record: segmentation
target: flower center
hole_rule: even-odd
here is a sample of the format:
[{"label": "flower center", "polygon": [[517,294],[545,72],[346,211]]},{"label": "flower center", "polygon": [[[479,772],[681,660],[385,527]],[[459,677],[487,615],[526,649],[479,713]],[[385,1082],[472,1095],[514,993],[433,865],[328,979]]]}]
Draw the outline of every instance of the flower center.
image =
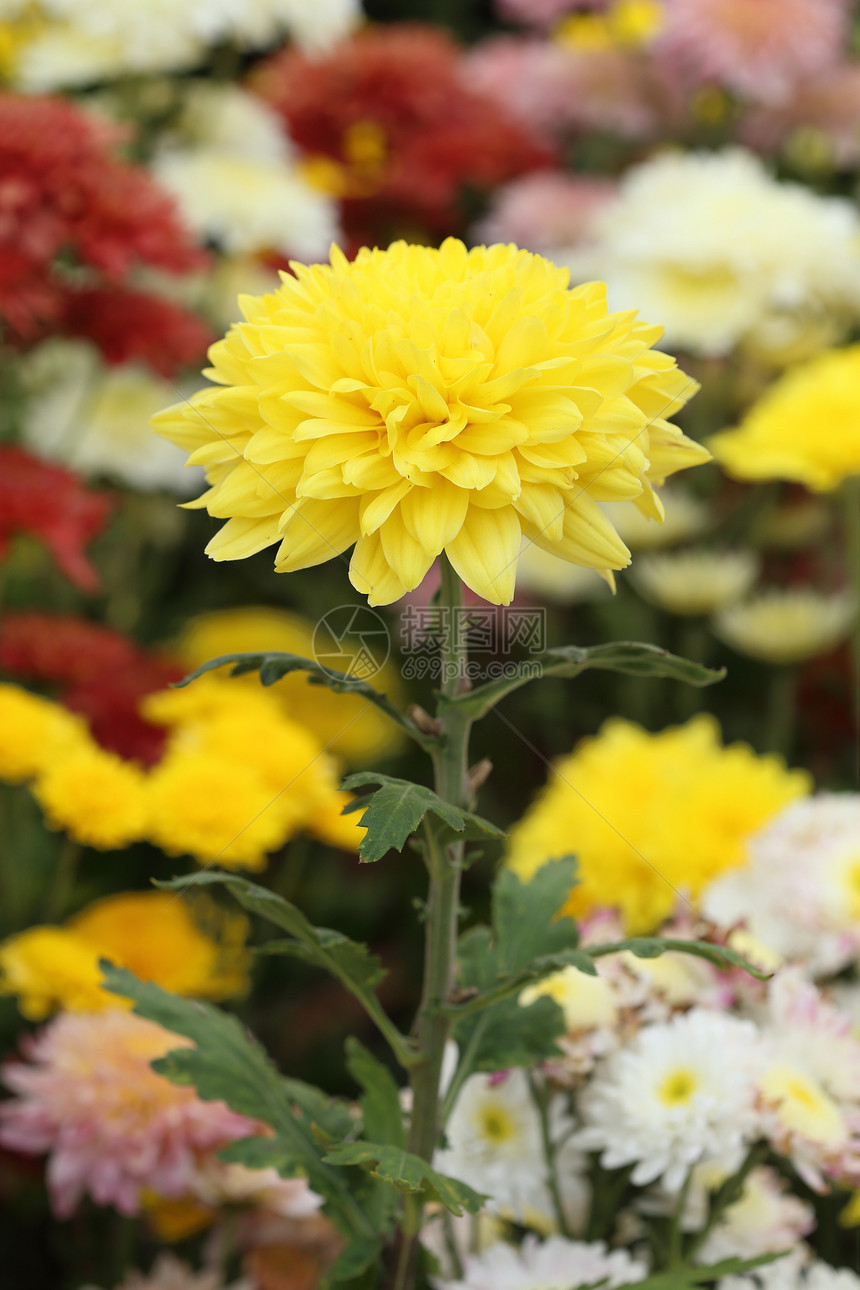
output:
[{"label": "flower center", "polygon": [[667,1106],[672,1107],[689,1105],[698,1088],[699,1082],[696,1072],[686,1068],[681,1068],[670,1073],[664,1080],[660,1087],[658,1095],[661,1101]]},{"label": "flower center", "polygon": [[516,1135],[516,1126],[513,1118],[506,1109],[498,1105],[487,1105],[481,1108],[479,1115],[479,1132],[486,1141],[495,1146],[510,1140]]}]

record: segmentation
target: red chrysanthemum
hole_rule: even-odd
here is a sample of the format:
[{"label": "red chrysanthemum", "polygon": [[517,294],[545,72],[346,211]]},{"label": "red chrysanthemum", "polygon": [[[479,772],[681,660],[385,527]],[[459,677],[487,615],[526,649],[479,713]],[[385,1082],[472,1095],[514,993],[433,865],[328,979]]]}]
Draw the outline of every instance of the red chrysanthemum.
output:
[{"label": "red chrysanthemum", "polygon": [[415,23],[366,29],[323,59],[312,59],[290,49],[271,57],[254,75],[252,86],[283,117],[290,135],[306,153],[336,162],[341,179],[344,226],[352,239],[384,243],[401,232],[443,234],[458,231],[464,219],[458,200],[464,189],[488,189],[525,172],[552,164],[553,158],[544,145],[492,101],[469,88],[461,74],[461,53],[455,42],[438,29]]},{"label": "red chrysanthemum", "polygon": [[7,613],[0,624],[0,669],[17,679],[35,680],[49,687],[68,708],[86,717],[93,737],[103,747],[127,759],[153,765],[162,756],[166,735],[165,727],[150,724],[140,716],[139,708],[142,697],[163,689],[183,676],[183,669],[164,657],[149,653],[119,632],[80,617],[32,611]]},{"label": "red chrysanthemum", "polygon": [[94,341],[108,364],[115,365],[136,361],[148,364],[157,374],[168,377],[184,366],[198,366],[215,337],[212,329],[193,313],[165,299],[143,292],[118,287],[88,289],[75,292],[68,297],[62,325],[63,334]]},{"label": "red chrysanthemum", "polygon": [[0,94],[0,314],[12,331],[26,337],[62,314],[65,297],[71,287],[56,266],[61,255],[89,268],[110,282],[119,282],[135,264],[146,263],[173,272],[185,272],[206,261],[182,225],[173,202],[142,169],[118,160],[114,153],[120,132],[65,100]]},{"label": "red chrysanthemum", "polygon": [[92,591],[99,585],[98,576],[84,554],[84,547],[103,527],[114,503],[109,494],[90,491],[77,476],[64,468],[46,463],[17,446],[0,444],[0,561],[4,558],[11,541],[20,534],[35,536],[44,542],[67,577],[84,591]]}]

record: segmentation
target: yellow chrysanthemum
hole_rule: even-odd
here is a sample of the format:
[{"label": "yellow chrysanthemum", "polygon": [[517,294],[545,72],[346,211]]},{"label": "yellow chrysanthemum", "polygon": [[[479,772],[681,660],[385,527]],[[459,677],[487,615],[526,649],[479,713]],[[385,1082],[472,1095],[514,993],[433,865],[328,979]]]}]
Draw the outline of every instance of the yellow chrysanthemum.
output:
[{"label": "yellow chrysanthemum", "polygon": [[91,743],[81,746],[43,768],[33,787],[33,791],[51,827],[63,830],[85,845],[101,849],[123,848],[145,836],[148,816],[146,777],[137,766]]},{"label": "yellow chrysanthemum", "polygon": [[38,1022],[57,1009],[86,1012],[132,1005],[103,989],[99,959],[104,957],[169,990],[182,995],[220,999],[242,992],[247,987],[246,919],[241,915],[223,912],[208,904],[204,912],[210,925],[204,930],[181,899],[162,892],[132,892],[103,898],[61,927],[37,925],[0,943],[0,994],[18,995],[21,1014]]},{"label": "yellow chrysanthemum", "polygon": [[12,684],[0,684],[0,780],[12,783],[20,783],[34,776],[55,757],[77,746],[88,742],[87,728],[83,721],[62,707]]},{"label": "yellow chrysanthemum", "polygon": [[190,855],[205,865],[216,861],[226,868],[264,869],[268,854],[283,845],[296,829],[293,810],[283,808],[283,794],[275,793],[260,775],[237,760],[203,752],[179,752],[167,755],[152,773],[149,781],[150,803],[150,838],[170,855]]},{"label": "yellow chrysanthemum", "polygon": [[714,629],[717,635],[739,652],[762,661],[782,665],[801,663],[817,655],[831,651],[848,635],[856,613],[856,606],[851,596],[845,593],[821,593],[812,588],[769,588],[750,601],[725,608],[714,620]]},{"label": "yellow chrysanthemum", "polygon": [[[399,742],[394,724],[368,701],[356,695],[334,693],[324,688],[309,685],[305,674],[290,673],[266,692],[282,701],[289,714],[313,732],[327,749],[351,763],[367,762],[396,748]],[[235,652],[278,651],[314,658],[314,629],[312,624],[299,616],[263,606],[251,606],[205,614],[191,620],[178,644],[179,658],[190,671],[214,657]],[[371,679],[371,683],[396,701],[402,687],[394,669],[387,664]],[[253,675],[230,682],[235,685],[242,681],[259,689],[259,679]],[[349,652],[351,642],[346,638],[343,643],[345,652]]]},{"label": "yellow chrysanthemum", "polygon": [[[103,956],[131,970],[140,979],[153,981],[171,992],[186,996],[222,999],[241,993],[248,987],[248,957],[245,945],[249,921],[241,914],[220,907],[205,899],[196,899],[191,903],[169,892],[147,891],[116,894],[93,903],[66,924],[70,932],[93,946],[99,956]],[[117,995],[108,995],[109,1006],[116,1006]]]},{"label": "yellow chrysanthemum", "polygon": [[241,300],[246,319],[210,350],[212,387],[156,417],[157,430],[190,452],[190,461],[205,466],[212,488],[195,504],[228,521],[206,548],[214,559],[240,559],[280,542],[274,566],[283,573],[320,564],[354,546],[350,567],[352,584],[374,604],[390,603],[418,584],[443,549],[465,583],[494,604],[511,601],[522,534],[573,563],[606,571],[627,566],[629,553],[599,505],[601,500],[633,500],[658,519],[663,510],[651,487],[669,474],[707,459],[707,453],[664,419],[680,408],[696,387],[667,354],[651,349],[661,332],[628,313],[608,315],[604,287],[594,283],[568,290],[569,274],[542,257],[504,245],[472,249],[451,238],[438,249],[396,243],[387,250],[362,250],[352,264],[334,247],[330,265],[295,265],[275,294]]},{"label": "yellow chrysanthemum", "polygon": [[804,771],[788,771],[778,756],[759,756],[743,743],[722,747],[716,720],[704,714],[683,725],[653,735],[622,719],[609,720],[596,737],[587,739],[558,763],[546,790],[511,833],[507,863],[527,879],[547,860],[571,853],[578,857],[580,884],[573,890],[567,906],[575,917],[601,906],[619,906],[631,932],[652,930],[672,911],[680,892],[693,899],[713,877],[746,861],[746,841],[790,801],[811,791],[811,779]]},{"label": "yellow chrysanthemum", "polygon": [[40,1022],[59,1008],[69,1011],[96,1011],[108,1006],[118,1006],[117,996],[108,995],[101,987],[102,974],[98,966],[98,953],[91,943],[65,927],[35,926],[0,943],[0,995],[19,995],[19,1007],[23,1016],[33,1021]]},{"label": "yellow chrysanthemum", "polygon": [[843,349],[830,351],[788,371],[766,391],[737,427],[712,437],[708,444],[727,473],[742,480],[782,479],[802,483],[812,490],[822,492],[834,490],[846,477],[860,474],[860,344]]}]

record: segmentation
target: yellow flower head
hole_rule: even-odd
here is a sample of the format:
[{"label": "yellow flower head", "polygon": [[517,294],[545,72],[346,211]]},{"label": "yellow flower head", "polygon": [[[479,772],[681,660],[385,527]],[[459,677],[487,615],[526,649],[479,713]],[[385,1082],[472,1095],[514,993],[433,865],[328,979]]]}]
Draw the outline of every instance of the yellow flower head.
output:
[{"label": "yellow flower head", "polygon": [[777,664],[796,664],[832,650],[847,636],[856,613],[856,606],[851,596],[844,593],[823,593],[810,588],[770,588],[749,601],[725,608],[715,619],[714,630],[727,643],[739,652],[762,661]]},{"label": "yellow flower head", "polygon": [[626,567],[630,555],[597,502],[635,499],[646,513],[663,516],[652,485],[708,456],[665,419],[680,408],[696,388],[670,357],[651,348],[661,331],[627,314],[608,314],[602,283],[568,289],[569,272],[512,245],[474,248],[449,238],[439,250],[397,242],[387,250],[362,250],[352,264],[334,247],[330,265],[296,265],[275,294],[241,300],[246,319],[210,350],[212,387],[155,417],[156,429],[191,453],[189,461],[206,467],[212,488],[195,504],[228,521],[206,548],[215,560],[244,558],[280,541],[274,567],[283,573],[320,564],[354,546],[349,573],[354,586],[374,604],[390,603],[418,585],[442,550],[471,589],[492,603],[510,603],[523,533],[570,562],[606,571]]},{"label": "yellow flower head", "polygon": [[178,752],[168,754],[151,774],[149,785],[151,814],[149,837],[170,855],[190,855],[205,865],[216,861],[226,868],[264,869],[268,853],[282,846],[296,830],[294,812],[283,809],[282,798],[255,770],[242,764],[238,759],[220,757],[209,752]]},{"label": "yellow flower head", "polygon": [[780,479],[802,483],[818,493],[834,490],[846,477],[860,474],[860,344],[827,352],[788,371],[767,390],[737,427],[712,437],[709,446],[724,469],[734,478],[753,481]]},{"label": "yellow flower head", "polygon": [[686,550],[681,552],[654,554],[639,560],[635,572],[635,583],[647,598],[669,612],[681,615],[701,615],[713,613],[737,600],[749,591],[758,574],[758,561],[752,553],[743,551]]},{"label": "yellow flower head", "polygon": [[0,944],[0,994],[17,994],[22,1015],[39,1022],[56,1010],[87,1012],[132,1005],[103,988],[99,960],[104,957],[177,994],[218,999],[241,993],[247,987],[246,920],[241,914],[225,913],[208,902],[196,902],[199,923],[184,900],[165,892],[131,892],[103,898],[61,927],[41,926],[30,928]]},{"label": "yellow flower head", "polygon": [[83,721],[60,706],[12,684],[0,684],[0,780],[18,784],[32,777],[57,756],[77,746],[88,742],[87,727]]},{"label": "yellow flower head", "polygon": [[[95,948],[97,954],[129,969],[140,979],[153,981],[171,992],[186,996],[221,999],[242,993],[247,987],[248,956],[245,946],[249,923],[243,915],[222,908],[205,898],[186,899],[169,892],[147,891],[113,894],[90,905],[67,923],[69,931]],[[117,1006],[117,995],[109,995],[107,1006]]]},{"label": "yellow flower head", "polygon": [[558,762],[547,788],[511,834],[507,863],[527,879],[547,860],[571,853],[578,857],[579,881],[566,906],[578,917],[600,906],[619,906],[630,932],[654,929],[673,909],[680,893],[694,900],[705,885],[721,872],[745,863],[747,840],[790,801],[809,792],[812,784],[804,771],[788,771],[776,756],[758,756],[746,745],[721,746],[718,723],[703,714],[684,725],[652,734],[623,719],[609,720],[596,737],[586,739],[567,757]]},{"label": "yellow flower head", "polygon": [[96,1011],[106,1007],[122,1005],[116,996],[109,995],[101,986],[102,974],[98,966],[98,952],[89,941],[66,928],[36,925],[0,943],[0,995],[19,995],[19,1009],[28,1020],[40,1022],[59,1008],[69,1011]]},{"label": "yellow flower head", "polygon": [[[313,732],[328,751],[351,763],[366,763],[395,749],[399,741],[394,724],[367,700],[352,694],[336,694],[324,688],[309,685],[305,674],[296,672],[288,675],[265,692],[280,700],[290,716]],[[300,616],[264,606],[250,606],[205,614],[191,620],[178,644],[179,657],[190,671],[211,659],[228,653],[273,650],[314,658],[314,626]],[[395,669],[387,664],[371,679],[371,683],[396,701],[401,687]],[[242,683],[260,692],[259,678],[253,675],[231,681],[232,687]],[[344,639],[344,650],[350,650],[350,639]],[[183,693],[194,691],[200,682],[196,683]]]},{"label": "yellow flower head", "polygon": [[81,745],[44,768],[33,786],[33,791],[51,827],[63,830],[85,845],[101,849],[123,848],[145,836],[148,813],[146,777],[137,766],[91,743]]}]

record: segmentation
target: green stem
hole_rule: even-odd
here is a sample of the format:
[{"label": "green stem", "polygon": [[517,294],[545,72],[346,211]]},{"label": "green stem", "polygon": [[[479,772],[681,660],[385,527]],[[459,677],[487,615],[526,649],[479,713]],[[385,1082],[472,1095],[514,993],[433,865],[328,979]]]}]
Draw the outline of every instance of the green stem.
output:
[{"label": "green stem", "polygon": [[693,1167],[691,1167],[686,1177],[678,1197],[678,1201],[671,1220],[668,1245],[668,1267],[673,1268],[678,1266],[682,1261],[683,1231],[683,1219],[691,1187],[693,1175]]},{"label": "green stem", "polygon": [[556,1161],[557,1148],[552,1141],[549,1122],[548,1102],[545,1089],[539,1086],[536,1077],[532,1074],[528,1074],[528,1080],[531,1097],[539,1116],[543,1149],[547,1167],[547,1182],[559,1230],[562,1236],[569,1238],[571,1234],[563,1203]]},{"label": "green stem", "polygon": [[796,667],[781,665],[771,670],[764,744],[761,750],[780,754],[788,758],[791,753],[794,739],[797,704],[796,694],[798,674]]},{"label": "green stem", "polygon": [[686,1254],[688,1262],[692,1262],[727,1209],[742,1197],[748,1178],[755,1167],[762,1163],[768,1151],[760,1142],[752,1146],[739,1170],[719,1188],[711,1202],[705,1226],[691,1238]]},{"label": "green stem", "polygon": [[[453,1021],[440,1009],[452,989],[455,967],[460,885],[464,847],[462,842],[444,843],[442,829],[431,820],[425,823],[427,865],[430,877],[425,930],[425,959],[423,989],[415,1026],[418,1054],[411,1071],[412,1108],[407,1150],[431,1163],[440,1127],[439,1097],[443,1056]],[[468,745],[471,721],[453,705],[440,704],[441,740],[433,755],[436,793],[445,800],[459,806],[468,805]],[[462,603],[462,586],[444,555],[441,559],[440,606],[447,612],[440,659],[442,697],[456,698],[465,676],[466,651],[461,640],[458,618]],[[413,1280],[423,1205],[413,1202],[412,1212],[405,1215],[393,1290],[407,1290]]]},{"label": "green stem", "polygon": [[80,860],[83,852],[83,846],[70,837],[65,837],[61,846],[56,869],[45,899],[43,917],[45,922],[52,923],[61,917],[67,910],[73,890]]}]

